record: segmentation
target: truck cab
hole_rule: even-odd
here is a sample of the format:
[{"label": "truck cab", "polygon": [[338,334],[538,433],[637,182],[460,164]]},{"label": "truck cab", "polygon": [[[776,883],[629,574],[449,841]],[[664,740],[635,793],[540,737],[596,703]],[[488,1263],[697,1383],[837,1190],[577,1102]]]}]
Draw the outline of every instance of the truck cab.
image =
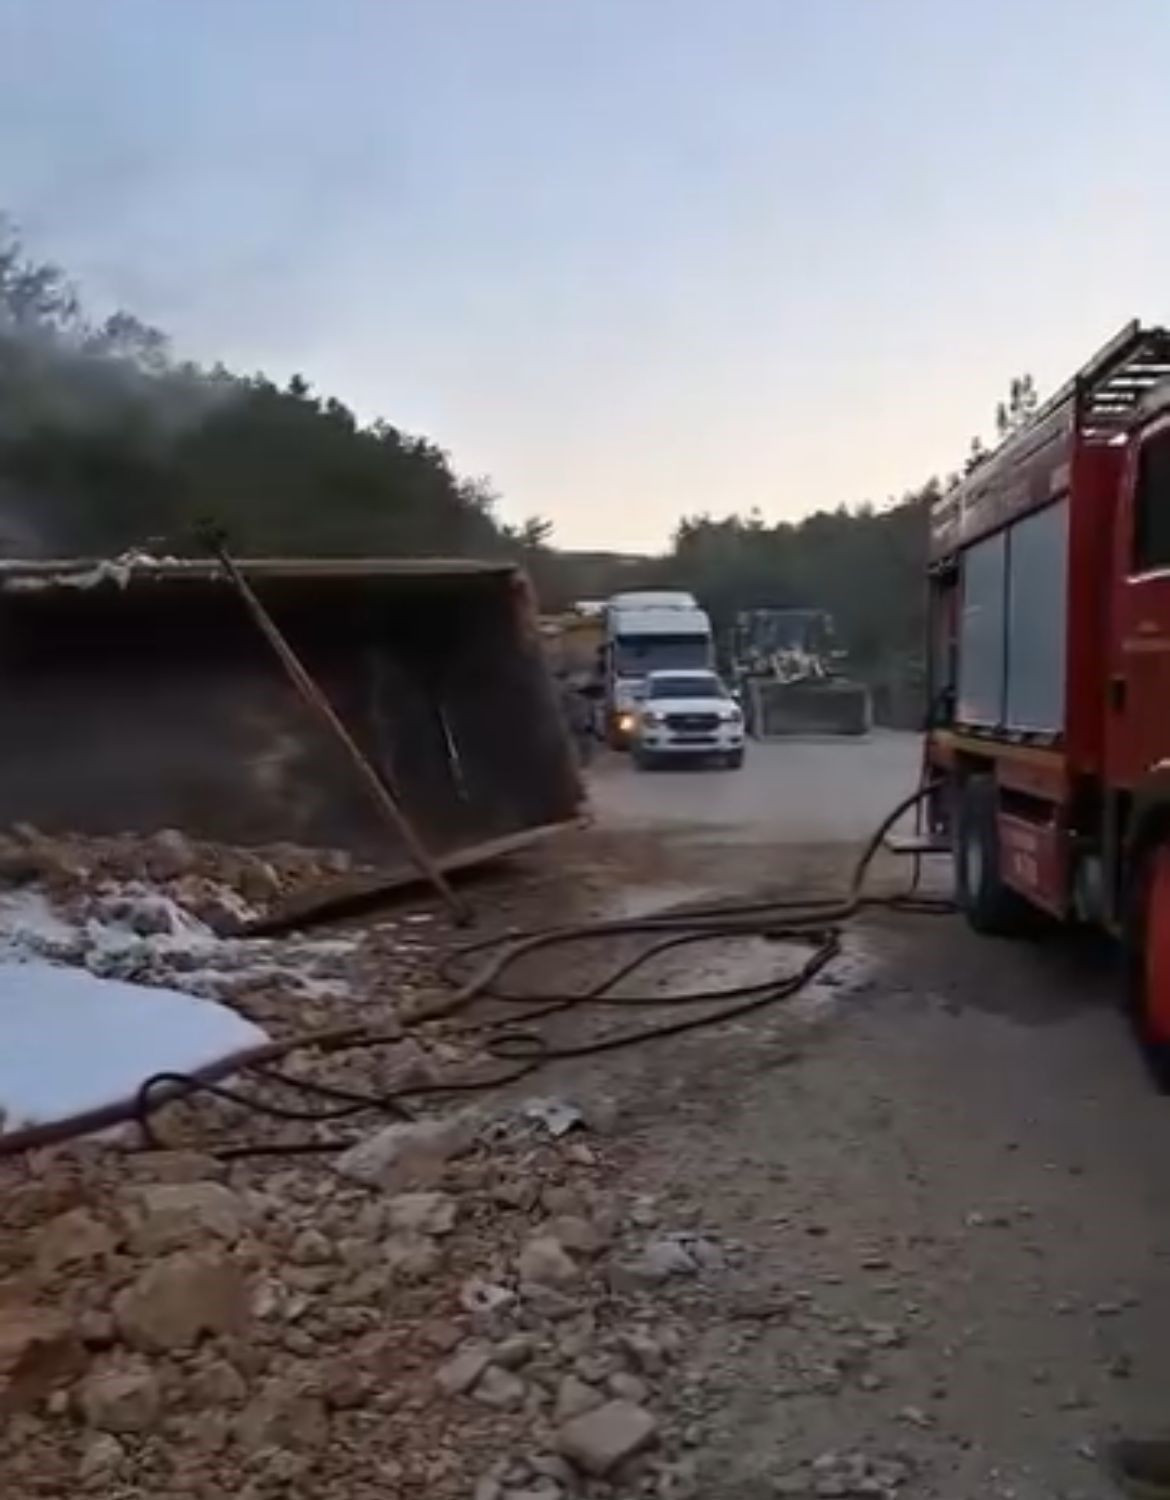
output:
[{"label": "truck cab", "polygon": [[633,591],[615,595],[607,602],[604,657],[606,737],[613,748],[628,749],[636,724],[638,708],[645,695],[649,674],[659,671],[711,670],[715,662],[711,622],[692,595],[681,591]]}]

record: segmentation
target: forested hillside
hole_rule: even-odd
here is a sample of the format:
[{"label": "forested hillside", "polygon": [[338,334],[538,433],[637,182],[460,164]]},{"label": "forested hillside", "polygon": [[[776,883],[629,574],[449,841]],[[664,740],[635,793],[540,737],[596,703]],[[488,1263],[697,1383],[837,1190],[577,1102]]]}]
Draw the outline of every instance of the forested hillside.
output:
[{"label": "forested hillside", "polygon": [[499,521],[487,481],[460,476],[441,447],[381,420],[364,426],[339,400],[316,394],[300,376],[279,387],[270,380],[176,361],[165,336],[123,312],[97,323],[88,317],[64,274],[29,257],[11,232],[0,235],[0,555],[110,554],[133,546],[184,554],[195,548],[193,525],[204,517],[218,520],[240,554],[384,554],[517,556],[526,563],[549,610],[620,588],[672,583],[692,588],[722,625],[739,607],[820,605],[832,611],[857,667],[875,678],[914,677],[919,649],[926,506],[933,484],[882,510],[865,505],[769,526],[756,514],[684,519],[665,557],[556,553],[549,544],[548,523],[535,519],[514,529]]}]

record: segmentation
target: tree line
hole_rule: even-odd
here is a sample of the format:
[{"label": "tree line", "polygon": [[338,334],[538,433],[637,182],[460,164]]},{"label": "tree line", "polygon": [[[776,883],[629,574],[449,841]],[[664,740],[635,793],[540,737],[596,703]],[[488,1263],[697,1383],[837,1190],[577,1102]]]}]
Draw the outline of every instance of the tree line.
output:
[{"label": "tree line", "polygon": [[447,453],[428,439],[405,433],[384,420],[363,425],[341,401],[317,395],[300,375],[281,387],[268,378],[175,361],[165,336],[124,312],[94,324],[60,269],[30,260],[12,230],[0,232],[0,551],[87,555],[143,547],[181,555],[196,549],[195,528],[204,519],[221,523],[240,554],[518,554],[540,548],[548,532],[540,520],[512,530],[494,515],[495,497],[486,481],[458,476]]},{"label": "tree line", "polygon": [[[512,528],[498,517],[490,483],[460,475],[442,447],[383,421],[361,423],[345,405],[296,376],[285,384],[175,359],[164,334],[122,311],[97,323],[89,317],[64,272],[29,257],[15,232],[0,223],[0,555],[103,555],[138,547],[180,555],[195,552],[197,524],[214,519],[240,555],[471,555],[518,558],[528,567],[546,610],[624,587],[676,585],[694,590],[724,630],[740,608],[823,607],[831,612],[855,670],[895,690],[916,693],[922,674],[923,589],[928,507],[940,488],[936,479],[884,508],[865,504],[769,525],[757,514],[683,518],[664,557],[560,553],[550,543],[550,525],[539,517]],[[1001,433],[1035,407],[1032,383],[1024,376],[997,417]]]}]

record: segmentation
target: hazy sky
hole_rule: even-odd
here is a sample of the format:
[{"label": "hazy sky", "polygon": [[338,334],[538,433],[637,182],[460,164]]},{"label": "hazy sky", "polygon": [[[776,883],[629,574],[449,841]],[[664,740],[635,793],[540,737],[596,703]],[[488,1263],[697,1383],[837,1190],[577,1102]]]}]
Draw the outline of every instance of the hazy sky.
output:
[{"label": "hazy sky", "polygon": [[171,332],[179,352],[281,377],[302,370],[318,388],[442,443],[464,473],[491,475],[510,518],[544,513],[562,545],[661,546],[680,514],[759,507],[769,518],[896,493],[957,463],[1013,373],[1030,368],[1047,391],[1131,316],[1170,320],[1170,3],[1166,0],[448,0],[0,0],[0,203],[22,226],[31,249],[70,268],[95,306],[123,305]]}]

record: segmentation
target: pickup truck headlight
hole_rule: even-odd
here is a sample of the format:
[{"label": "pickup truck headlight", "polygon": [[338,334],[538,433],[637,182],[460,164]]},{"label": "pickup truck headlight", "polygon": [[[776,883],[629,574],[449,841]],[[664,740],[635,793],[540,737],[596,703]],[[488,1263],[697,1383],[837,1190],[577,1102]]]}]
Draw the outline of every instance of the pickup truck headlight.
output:
[{"label": "pickup truck headlight", "polygon": [[642,723],[649,727],[656,727],[660,725],[664,722],[662,713],[652,710],[643,711],[642,718]]},{"label": "pickup truck headlight", "polygon": [[722,714],[723,721],[729,723],[733,724],[742,722],[742,711],[737,707],[733,706],[724,710]]}]

